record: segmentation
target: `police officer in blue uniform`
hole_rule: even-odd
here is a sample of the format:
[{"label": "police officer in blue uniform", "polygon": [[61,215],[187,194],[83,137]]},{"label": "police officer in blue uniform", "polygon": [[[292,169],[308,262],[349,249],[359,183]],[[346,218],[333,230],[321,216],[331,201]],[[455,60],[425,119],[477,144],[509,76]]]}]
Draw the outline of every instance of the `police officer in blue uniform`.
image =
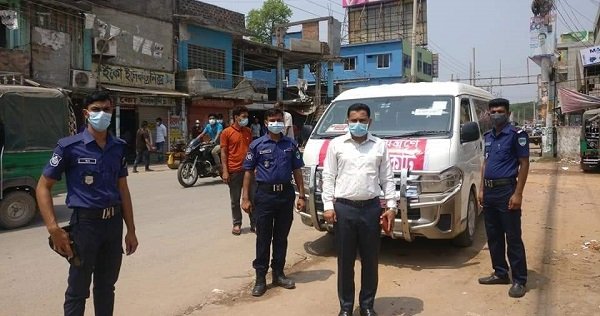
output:
[{"label": "police officer in blue uniform", "polygon": [[[118,278],[123,255],[123,220],[127,228],[125,242],[127,255],[134,254],[138,245],[134,222],[131,198],[126,178],[128,174],[125,158],[127,147],[126,142],[113,136],[107,132],[113,110],[113,105],[107,92],[97,91],[84,99],[84,114],[89,125],[81,133],[59,140],[54,152],[39,181],[36,192],[40,211],[56,251],[70,258],[78,255],[80,264],[71,264],[69,271],[68,286],[65,296],[64,315],[84,315],[85,303],[90,294],[90,284],[93,276],[93,283],[95,315],[113,315],[114,301],[114,286]],[[65,173],[67,189],[66,205],[73,210],[70,222],[70,234],[57,225],[51,193],[52,187]]]},{"label": "police officer in blue uniform", "polygon": [[[304,187],[301,169],[304,165],[296,142],[290,138],[283,136],[282,132],[285,127],[284,122],[284,113],[278,108],[266,110],[265,121],[269,133],[251,142],[249,150],[243,165],[245,170],[242,200],[242,207],[247,213],[252,212],[256,222],[256,258],[253,262],[253,266],[256,271],[256,281],[251,295],[262,296],[266,291],[266,276],[269,266],[269,261],[271,242],[273,246],[273,256],[271,262],[273,285],[291,289],[295,288],[295,282],[284,274],[284,270],[287,247],[287,238],[292,224],[295,193],[291,180],[293,175],[299,194],[296,207],[301,210],[305,208],[304,197]],[[250,191],[253,176],[256,176],[257,186],[253,206],[250,200]]]},{"label": "police officer in blue uniform", "polygon": [[509,271],[509,266],[506,261],[506,254],[509,260],[512,279],[512,285],[508,292],[510,297],[523,297],[526,292],[527,273],[526,256],[521,234],[521,212],[522,196],[529,170],[529,142],[527,133],[513,127],[509,122],[510,113],[508,100],[499,98],[489,101],[489,111],[493,129],[484,134],[485,148],[485,161],[482,168],[482,181],[479,194],[479,202],[483,209],[489,250],[494,271],[490,276],[478,279],[480,284],[510,284]]}]

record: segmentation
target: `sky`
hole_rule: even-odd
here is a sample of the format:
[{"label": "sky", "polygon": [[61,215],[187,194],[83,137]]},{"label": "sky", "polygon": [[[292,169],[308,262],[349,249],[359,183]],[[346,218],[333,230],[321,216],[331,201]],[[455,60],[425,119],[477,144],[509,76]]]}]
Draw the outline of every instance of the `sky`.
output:
[{"label": "sky", "polygon": [[[500,76],[500,63],[502,63],[502,77],[527,76],[529,63],[529,75],[539,75],[539,66],[528,60],[529,50],[529,23],[531,15],[531,0],[427,0],[429,50],[440,54],[440,81],[449,81],[451,77],[465,79],[469,77],[469,64],[472,59],[472,51],[475,47],[475,67],[479,78],[496,78]],[[600,0],[556,0],[559,13],[557,20],[558,34],[581,30],[593,30],[593,22],[597,17],[600,6]],[[331,15],[343,22],[345,9],[341,7],[342,0],[284,0],[293,11],[292,21]],[[493,91],[514,103],[532,101],[537,98],[537,89],[535,84],[513,86],[493,87]],[[261,7],[263,0],[201,0],[227,9],[246,14],[252,9]],[[527,78],[504,79],[501,83],[506,84],[527,83]],[[481,79],[478,84],[489,84],[491,79]],[[532,77],[529,82],[535,82],[536,78]],[[499,84],[496,79],[493,84]]]}]

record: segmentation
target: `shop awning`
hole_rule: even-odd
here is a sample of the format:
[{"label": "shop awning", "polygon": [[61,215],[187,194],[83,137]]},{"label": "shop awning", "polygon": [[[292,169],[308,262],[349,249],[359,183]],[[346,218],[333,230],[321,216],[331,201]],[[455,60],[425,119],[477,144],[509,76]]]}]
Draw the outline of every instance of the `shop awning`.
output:
[{"label": "shop awning", "polygon": [[110,85],[104,85],[103,83],[102,87],[108,90],[118,92],[131,93],[143,96],[153,96],[176,97],[189,97],[189,94],[176,91],[154,90],[141,88],[127,87],[118,86]]},{"label": "shop awning", "polygon": [[600,98],[580,93],[576,91],[564,88],[559,88],[559,99],[561,106],[561,113],[567,113],[581,111],[586,109],[600,107]]}]

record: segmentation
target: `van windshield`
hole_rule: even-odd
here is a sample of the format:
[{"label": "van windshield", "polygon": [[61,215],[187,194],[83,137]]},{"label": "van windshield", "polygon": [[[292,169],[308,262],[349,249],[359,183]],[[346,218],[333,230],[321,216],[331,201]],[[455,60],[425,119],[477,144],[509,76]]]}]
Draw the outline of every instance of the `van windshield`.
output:
[{"label": "van windshield", "polygon": [[379,137],[428,136],[449,136],[452,128],[453,106],[454,98],[450,96],[406,96],[404,97],[395,97],[360,99],[339,101],[332,104],[317,125],[315,136],[321,138],[328,138],[337,136],[347,132],[347,110],[351,104],[364,103],[370,107],[372,122],[368,130],[374,135]]}]

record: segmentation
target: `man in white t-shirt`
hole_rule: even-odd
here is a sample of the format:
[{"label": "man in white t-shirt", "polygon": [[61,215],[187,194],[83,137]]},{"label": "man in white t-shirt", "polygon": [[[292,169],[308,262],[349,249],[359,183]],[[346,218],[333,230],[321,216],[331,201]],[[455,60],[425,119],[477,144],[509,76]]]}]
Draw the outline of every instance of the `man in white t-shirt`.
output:
[{"label": "man in white t-shirt", "polygon": [[284,136],[286,136],[294,140],[295,140],[294,134],[293,123],[293,119],[291,113],[285,111],[283,104],[280,100],[275,104],[275,108],[278,108],[284,111],[284,120],[285,128],[283,132]]},{"label": "man in white t-shirt", "polygon": [[156,140],[155,142],[156,150],[158,154],[158,162],[161,163],[165,160],[163,155],[164,151],[164,146],[167,134],[167,130],[160,117],[159,116],[156,120]]}]

